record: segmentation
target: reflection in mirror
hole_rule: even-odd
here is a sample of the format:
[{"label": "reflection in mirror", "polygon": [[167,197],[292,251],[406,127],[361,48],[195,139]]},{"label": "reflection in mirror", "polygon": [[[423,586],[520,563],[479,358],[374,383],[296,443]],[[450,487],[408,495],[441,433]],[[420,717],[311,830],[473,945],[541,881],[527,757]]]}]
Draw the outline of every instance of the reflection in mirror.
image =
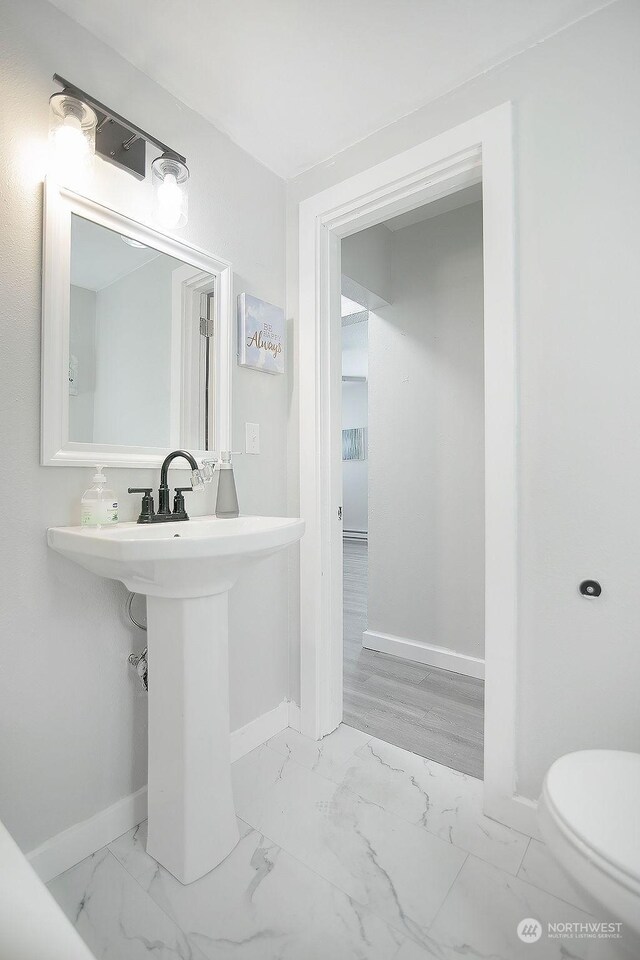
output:
[{"label": "reflection in mirror", "polygon": [[74,442],[143,447],[168,447],[174,445],[203,450],[213,449],[213,361],[211,351],[214,310],[214,277],[179,260],[72,213],[71,232],[69,350],[69,439]]}]

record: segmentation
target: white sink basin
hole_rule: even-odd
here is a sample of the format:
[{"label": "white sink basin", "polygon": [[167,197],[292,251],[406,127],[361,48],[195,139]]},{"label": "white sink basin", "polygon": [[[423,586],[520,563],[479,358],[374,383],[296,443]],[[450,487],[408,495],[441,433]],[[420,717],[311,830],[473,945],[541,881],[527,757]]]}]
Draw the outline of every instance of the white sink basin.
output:
[{"label": "white sink basin", "polygon": [[113,528],[60,527],[48,529],[48,543],[50,547],[98,575],[122,581],[131,591],[152,596],[182,598],[212,595],[229,590],[247,564],[270,554],[300,539],[304,530],[304,521],[296,518],[244,516],[233,519],[218,519],[214,515],[185,521],[153,524],[122,523]]},{"label": "white sink basin", "polygon": [[277,517],[241,517],[234,519],[203,518],[156,524],[123,523],[114,528],[91,529],[74,527],[48,529],[48,546],[96,574],[121,581],[133,592],[147,594],[147,620],[149,704],[148,853],[184,883],[194,881],[217,866],[239,841],[230,778],[228,666],[228,592],[246,566],[299,540],[305,530],[303,520]]}]

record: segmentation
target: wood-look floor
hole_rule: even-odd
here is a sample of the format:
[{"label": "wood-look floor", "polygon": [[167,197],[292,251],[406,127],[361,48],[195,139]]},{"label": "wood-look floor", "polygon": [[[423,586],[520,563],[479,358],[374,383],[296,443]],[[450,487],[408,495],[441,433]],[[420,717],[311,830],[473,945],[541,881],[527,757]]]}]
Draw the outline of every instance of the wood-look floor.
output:
[{"label": "wood-look floor", "polygon": [[479,680],[362,648],[362,635],[367,626],[367,542],[344,541],[344,723],[390,743],[476,777],[483,776],[483,726],[484,682]]}]

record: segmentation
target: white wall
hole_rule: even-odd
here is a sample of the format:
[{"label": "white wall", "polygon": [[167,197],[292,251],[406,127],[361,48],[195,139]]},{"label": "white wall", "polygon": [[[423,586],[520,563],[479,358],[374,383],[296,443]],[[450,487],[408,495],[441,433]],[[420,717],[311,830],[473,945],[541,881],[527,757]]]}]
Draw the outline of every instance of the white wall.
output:
[{"label": "white wall", "polygon": [[341,244],[341,273],[369,293],[376,295],[389,303],[391,298],[390,251],[391,232],[382,225],[377,225],[363,232],[344,239]]},{"label": "white wall", "polygon": [[[363,460],[348,460],[342,462],[343,490],[343,531],[368,532],[368,459]],[[368,431],[368,386],[366,382],[342,382],[342,429],[364,427],[367,435]]]},{"label": "white wall", "polygon": [[[23,848],[29,850],[65,828],[93,815],[146,782],[146,696],[139,690],[126,659],[131,650],[142,647],[145,639],[128,624],[123,611],[125,587],[94,576],[46,549],[46,526],[78,522],[80,497],[91,474],[87,469],[39,466],[40,340],[40,293],[42,192],[52,75],[56,70],[186,155],[191,172],[189,224],[182,233],[186,240],[234,263],[236,292],[247,291],[279,305],[285,301],[284,183],[203,120],[43,0],[0,0],[0,187],[2,203],[0,311],[2,315],[2,372],[0,392],[3,453],[0,486],[11,493],[12,508],[2,524],[0,671],[0,817]],[[230,618],[231,725],[235,729],[276,706],[286,696],[288,683],[286,554],[255,567],[232,592]],[[246,513],[282,514],[286,512],[285,462],[288,379],[234,368],[234,445],[240,450],[245,420],[261,423],[261,455],[236,459],[236,476],[241,508]],[[100,161],[90,191],[100,200],[135,217],[147,216],[151,187]],[[140,499],[126,495],[127,486],[157,485],[157,470],[111,470],[109,479],[119,492],[124,519],[135,519]],[[211,490],[190,509],[212,512]]]},{"label": "white wall", "polygon": [[348,323],[342,327],[342,376],[368,377],[368,325],[366,319],[353,323]]},{"label": "white wall", "polygon": [[94,428],[94,441],[100,443],[142,445],[163,447],[169,444],[170,424],[171,344],[173,312],[172,272],[184,266],[178,261],[163,254],[97,291],[96,299],[96,386]]},{"label": "white wall", "polygon": [[[368,532],[368,459],[342,461],[343,497],[343,530]],[[342,376],[359,377],[367,377],[368,369],[368,324],[365,320],[356,323],[352,323],[342,327]],[[366,381],[342,381],[342,429],[362,427],[368,429],[368,386]]]},{"label": "white wall", "polygon": [[[342,530],[357,530],[366,533],[369,528],[368,516],[369,512],[368,501],[369,490],[368,477],[368,460],[342,460]],[[366,377],[368,370],[368,341],[369,325],[365,319],[357,323],[349,323],[342,328],[342,376],[347,377]],[[367,390],[367,383],[360,381],[342,381],[342,429],[346,430],[350,427],[364,427],[367,431],[369,420]],[[361,234],[366,244],[365,232]],[[391,264],[387,263],[387,274]]]},{"label": "white wall", "polygon": [[69,435],[71,440],[82,442],[92,442],[94,425],[95,373],[96,349],[96,292],[71,284],[70,295],[69,351],[77,360],[77,368],[74,385],[77,392],[69,395]]},{"label": "white wall", "polygon": [[[298,201],[507,100],[514,102],[517,216],[519,501],[518,791],[536,799],[546,767],[559,755],[582,748],[607,746],[640,751],[639,645],[640,509],[640,414],[637,264],[640,260],[640,238],[632,212],[640,206],[638,103],[640,99],[640,5],[634,0],[619,1],[386,128],[296,179],[290,186],[287,265],[289,314],[297,312],[297,228]],[[290,509],[296,511],[297,386],[294,381],[290,426]],[[595,602],[580,597],[577,586],[584,577],[597,577],[603,584],[603,596]],[[298,647],[292,647],[291,676],[299,676]],[[291,599],[292,630],[298,630],[296,598]]]},{"label": "white wall", "polygon": [[484,461],[482,219],[481,205],[477,203],[393,232],[391,246],[392,305],[369,315],[369,574],[368,629],[479,658],[484,656]]}]

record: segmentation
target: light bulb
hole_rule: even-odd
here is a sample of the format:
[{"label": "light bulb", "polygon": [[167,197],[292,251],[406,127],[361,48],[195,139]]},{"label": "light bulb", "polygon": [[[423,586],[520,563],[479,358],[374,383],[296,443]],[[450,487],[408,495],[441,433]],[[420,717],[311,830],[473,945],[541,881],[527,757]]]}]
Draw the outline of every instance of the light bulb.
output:
[{"label": "light bulb", "polygon": [[152,174],[155,197],[155,219],[160,226],[166,229],[171,229],[182,226],[187,223],[187,183],[189,176],[189,171],[185,164],[172,157],[163,155],[152,162]]},{"label": "light bulb", "polygon": [[75,117],[66,117],[62,126],[58,127],[53,136],[54,148],[57,162],[64,168],[77,166],[85,163],[89,153],[88,145],[82,133],[80,121]]},{"label": "light bulb", "polygon": [[95,138],[96,116],[93,110],[81,101],[64,93],[55,95],[50,99],[50,125],[51,167],[56,179],[63,181],[75,181],[87,171],[95,149]]},{"label": "light bulb", "polygon": [[172,174],[167,174],[162,183],[159,184],[157,192],[158,204],[158,212],[160,220],[168,227],[175,227],[179,222],[181,214],[182,200],[182,194],[177,182],[176,177]]}]

